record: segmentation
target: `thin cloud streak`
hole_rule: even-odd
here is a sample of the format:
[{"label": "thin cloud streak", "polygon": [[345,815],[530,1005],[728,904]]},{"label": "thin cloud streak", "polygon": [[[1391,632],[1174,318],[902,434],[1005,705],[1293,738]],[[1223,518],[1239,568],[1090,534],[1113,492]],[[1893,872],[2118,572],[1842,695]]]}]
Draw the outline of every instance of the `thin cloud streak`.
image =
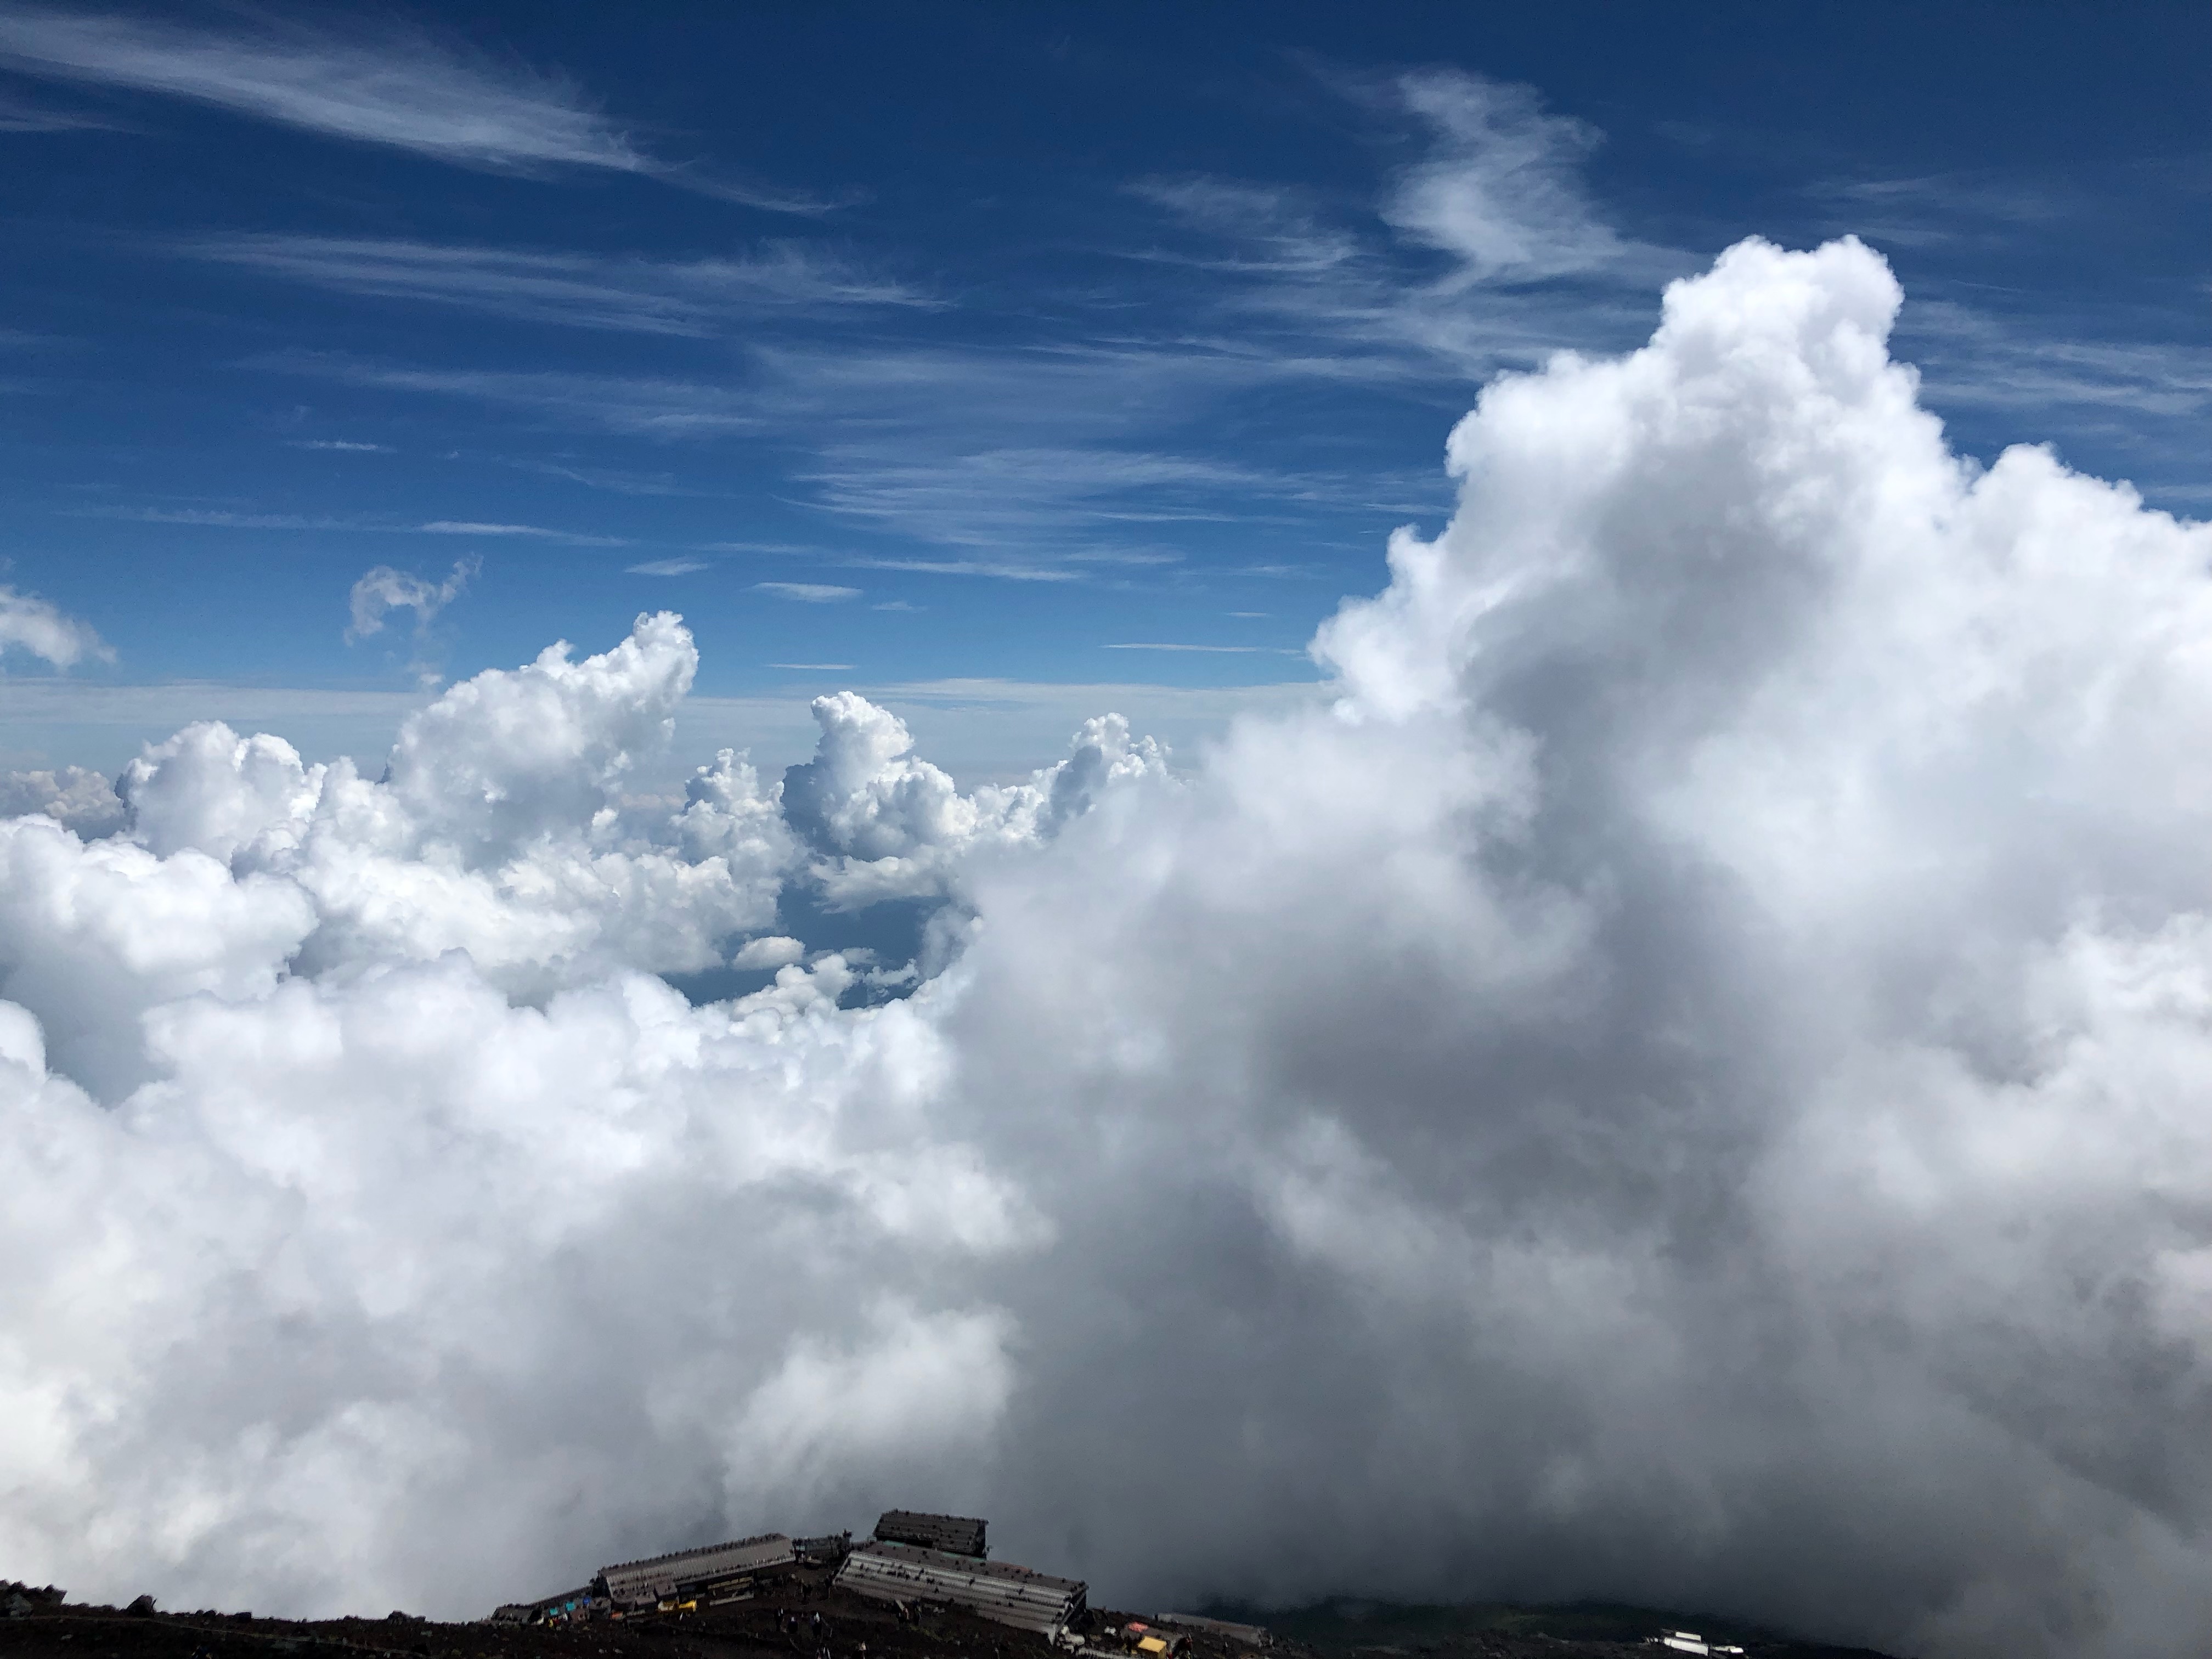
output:
[{"label": "thin cloud streak", "polygon": [[67,510],[64,516],[114,520],[130,522],[225,529],[332,531],[353,533],[521,538],[578,546],[612,547],[630,545],[629,538],[571,532],[532,525],[463,520],[436,520],[408,526],[321,515],[209,509],[105,506]]},{"label": "thin cloud streak", "polygon": [[130,131],[125,125],[90,112],[55,109],[0,94],[0,132],[46,133],[79,131]]},{"label": "thin cloud streak", "polygon": [[1200,175],[1139,180],[1128,188],[1187,234],[1182,246],[1152,245],[1123,257],[1205,270],[1228,280],[1213,304],[1237,349],[1268,354],[1284,374],[1406,380],[1431,380],[1440,370],[1480,379],[1503,368],[1528,368],[1563,344],[1591,344],[1593,333],[1626,340],[1648,324],[1648,289],[1695,265],[1690,254],[1626,238],[1607,221],[1582,184],[1581,164],[1602,136],[1584,122],[1547,112],[1536,90],[1445,68],[1376,79],[1322,74],[1334,91],[1374,112],[1398,134],[1419,134],[1425,152],[1386,182],[1372,210],[1350,213],[1315,192],[1284,184]]},{"label": "thin cloud streak", "polygon": [[17,8],[0,14],[0,63],[21,73],[175,97],[327,137],[383,145],[477,170],[532,174],[584,167],[648,177],[768,210],[815,216],[840,204],[712,177],[653,158],[567,77],[493,59],[459,40],[396,27],[344,31],[268,18],[229,33],[132,16]]},{"label": "thin cloud streak", "polygon": [[764,310],[788,312],[855,307],[941,308],[943,302],[890,281],[868,276],[833,256],[789,241],[771,243],[748,256],[672,261],[389,240],[270,235],[202,240],[177,246],[184,257],[242,267],[340,292],[460,307],[515,321],[691,337],[718,336]]},{"label": "thin cloud streak", "polygon": [[850,558],[843,562],[859,568],[936,574],[985,577],[1030,582],[1067,582],[1083,580],[1082,574],[1073,569],[984,560],[965,559],[941,560],[868,556]]},{"label": "thin cloud streak", "polygon": [[456,44],[416,33],[346,37],[297,25],[267,21],[252,32],[228,34],[130,16],[17,9],[0,15],[0,59],[21,72],[166,94],[326,135],[402,148],[461,165],[507,172],[579,166],[641,173],[655,166],[619,127],[590,106],[566,79],[490,64]]},{"label": "thin cloud streak", "polygon": [[1099,648],[1110,650],[1237,654],[1273,654],[1301,655],[1300,652],[1281,648],[1255,646],[1166,642],[1118,642],[1103,644]]},{"label": "thin cloud streak", "polygon": [[424,369],[378,364],[333,354],[283,353],[247,359],[242,367],[329,380],[356,386],[459,398],[524,410],[567,428],[668,439],[757,430],[767,424],[757,398],[702,383],[662,379],[568,373]]},{"label": "thin cloud streak", "polygon": [[2212,350],[2179,344],[2057,339],[2046,329],[2027,331],[1977,308],[1950,301],[1925,300],[1908,306],[1903,319],[1932,399],[1954,405],[2041,410],[2068,405],[2108,408],[2161,417],[2198,416],[2212,410]]},{"label": "thin cloud streak", "polygon": [[489,522],[439,520],[414,526],[418,533],[491,538],[520,538],[538,539],[572,545],[608,547],[629,545],[629,538],[575,533],[530,525]]},{"label": "thin cloud streak", "polygon": [[104,519],[171,526],[263,530],[317,530],[362,531],[393,528],[329,517],[288,514],[265,514],[212,509],[143,507],[105,506],[64,510],[62,516]]},{"label": "thin cloud streak", "polygon": [[835,604],[860,597],[863,589],[831,584],[781,581],[763,581],[752,584],[752,591],[766,593],[775,598],[810,604]]}]

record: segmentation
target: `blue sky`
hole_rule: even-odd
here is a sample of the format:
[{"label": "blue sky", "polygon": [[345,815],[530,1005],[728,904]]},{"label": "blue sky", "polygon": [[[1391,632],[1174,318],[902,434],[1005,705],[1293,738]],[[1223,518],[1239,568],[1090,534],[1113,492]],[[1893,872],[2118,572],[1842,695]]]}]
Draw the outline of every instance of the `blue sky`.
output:
[{"label": "blue sky", "polygon": [[1048,760],[1080,714],[1113,705],[1179,743],[1315,678],[1303,644],[1341,596],[1378,588],[1387,532],[1449,513],[1442,441],[1487,377],[1564,348],[1616,351],[1649,334],[1662,285],[1750,233],[1798,246],[1852,231],[1892,260],[1909,295],[1897,343],[1963,450],[2032,441],[2190,517],[2206,511],[2208,151],[2212,23],[2202,7],[1267,6],[655,8],[536,4],[455,9],[0,8],[2,580],[89,625],[112,651],[60,674],[10,652],[0,762],[114,766],[145,738],[203,714],[270,726],[315,750],[372,749],[428,680],[525,660],[556,637],[603,649],[645,608],[683,611],[704,654],[688,750],[749,740],[769,761],[804,750],[808,696],[854,685],[902,709],[955,769],[1001,775]]}]

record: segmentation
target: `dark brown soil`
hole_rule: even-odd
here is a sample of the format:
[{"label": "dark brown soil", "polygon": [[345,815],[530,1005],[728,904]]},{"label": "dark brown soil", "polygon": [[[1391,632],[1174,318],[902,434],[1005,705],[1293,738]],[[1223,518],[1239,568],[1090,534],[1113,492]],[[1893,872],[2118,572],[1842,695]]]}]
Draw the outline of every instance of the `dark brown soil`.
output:
[{"label": "dark brown soil", "polygon": [[[68,1603],[37,1605],[25,1616],[0,1619],[0,1659],[1042,1659],[1052,1652],[1040,1638],[952,1610],[923,1611],[915,1624],[902,1623],[890,1606],[831,1589],[827,1569],[807,1569],[773,1583],[750,1601],[684,1614],[650,1615],[560,1626],[435,1622],[403,1615],[295,1622],[243,1613],[143,1612]],[[1550,1618],[1540,1611],[1467,1609],[1449,1629],[1428,1629],[1407,1641],[1388,1621],[1357,1620],[1364,1642],[1312,1614],[1286,1615],[1269,1659],[1672,1659],[1630,1632],[1633,1621],[1609,1621],[1603,1633],[1569,1609]],[[1875,1659],[1882,1656],[1755,1637],[1741,1638],[1749,1659]],[[1190,1659],[1255,1659],[1252,1650],[1224,1638],[1194,1633]],[[1094,1630],[1141,1616],[1098,1611],[1091,1615]],[[798,1614],[801,1628],[788,1635],[781,1628],[783,1613]]]}]

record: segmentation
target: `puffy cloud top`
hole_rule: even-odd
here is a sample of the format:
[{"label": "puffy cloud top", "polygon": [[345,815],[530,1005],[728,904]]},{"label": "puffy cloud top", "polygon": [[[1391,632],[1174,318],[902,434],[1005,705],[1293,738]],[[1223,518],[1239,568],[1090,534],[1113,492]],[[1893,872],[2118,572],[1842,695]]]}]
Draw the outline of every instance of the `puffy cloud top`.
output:
[{"label": "puffy cloud top", "polygon": [[[990,1514],[1010,1555],[1093,1577],[1103,1598],[1593,1595],[1723,1611],[1929,1655],[2169,1655],[2212,1638],[2212,928],[2203,854],[2212,799],[2212,535],[2026,448],[1983,470],[1953,455],[1885,345],[1899,291],[1879,258],[1850,240],[1801,254],[1750,241],[1673,289],[1648,347],[1497,381],[1450,439],[1461,509],[1434,542],[1398,534],[1384,592],[1346,605],[1315,641],[1340,690],[1332,710],[1241,723],[1184,775],[1108,716],[1027,783],[962,793],[889,714],[850,694],[817,701],[818,755],[774,786],[726,752],[677,805],[621,793],[690,683],[696,655],[675,618],[647,617],[611,652],[478,676],[410,721],[380,780],[210,726],[187,729],[131,769],[125,834],[82,841],[33,783],[0,840],[0,1133],[19,1180],[1,1214],[0,1555],[80,1588],[306,1610],[396,1601],[463,1613],[596,1562],[728,1531],[840,1525],[899,1501]],[[860,1007],[855,963],[807,948],[803,916],[888,897],[943,906],[913,994]],[[656,977],[722,963],[760,988],[695,1006]]]}]

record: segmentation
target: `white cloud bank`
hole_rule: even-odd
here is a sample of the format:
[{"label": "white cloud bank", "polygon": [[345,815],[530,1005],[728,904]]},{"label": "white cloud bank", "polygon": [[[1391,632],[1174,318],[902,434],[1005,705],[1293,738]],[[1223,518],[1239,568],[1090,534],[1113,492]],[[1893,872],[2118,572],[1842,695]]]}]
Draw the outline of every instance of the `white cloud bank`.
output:
[{"label": "white cloud bank", "polygon": [[[664,616],[606,655],[478,677],[410,722],[381,781],[199,726],[131,769],[128,837],[83,844],[46,815],[0,829],[0,1137],[13,1177],[0,1226],[0,1560],[84,1591],[297,1609],[407,1604],[467,1613],[619,1555],[757,1527],[849,1524],[895,1501],[990,1513],[1008,1554],[1097,1579],[1103,1597],[1589,1595],[1712,1607],[1929,1655],[2171,1655],[2212,1638],[2212,536],[2024,448],[1982,473],[1952,456],[1884,344],[1899,295],[1879,258],[1850,241],[1798,255],[1752,241],[1673,289],[1648,349],[1498,382],[1451,438],[1462,507],[1437,542],[1396,537],[1385,592],[1344,605],[1316,646],[1340,678],[1334,710],[1243,722],[1179,783],[1111,720],[1023,790],[961,798],[880,709],[823,698],[821,751],[778,793],[726,754],[671,814],[621,793],[691,679],[690,637]],[[771,914],[794,882],[830,902],[951,892],[938,974],[904,1001],[843,1010],[854,969],[805,949]],[[754,996],[694,1008],[652,976],[729,950],[776,977]]]}]

